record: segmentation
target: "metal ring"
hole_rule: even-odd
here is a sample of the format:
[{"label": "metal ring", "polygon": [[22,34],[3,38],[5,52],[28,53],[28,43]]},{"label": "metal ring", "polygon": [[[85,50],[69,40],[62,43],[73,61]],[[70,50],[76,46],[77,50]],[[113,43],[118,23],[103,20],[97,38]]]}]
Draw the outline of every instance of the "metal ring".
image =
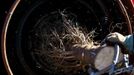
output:
[{"label": "metal ring", "polygon": [[3,27],[1,39],[1,44],[2,56],[3,62],[6,69],[8,75],[13,75],[13,73],[10,67],[7,56],[6,49],[6,37],[9,24],[9,23],[16,8],[20,2],[20,0],[16,0],[12,5],[6,17]]}]

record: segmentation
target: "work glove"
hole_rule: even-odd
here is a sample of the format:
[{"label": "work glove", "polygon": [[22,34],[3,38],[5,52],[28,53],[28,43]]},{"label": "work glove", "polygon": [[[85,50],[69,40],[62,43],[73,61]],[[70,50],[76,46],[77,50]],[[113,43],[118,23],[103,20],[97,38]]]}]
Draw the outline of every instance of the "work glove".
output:
[{"label": "work glove", "polygon": [[[131,49],[131,45],[133,44],[129,45],[129,41],[131,41],[129,36],[124,36],[121,34],[117,32],[112,33],[108,34],[104,40],[103,39],[103,43],[107,43],[105,44],[113,46],[116,44],[118,44],[120,47],[122,51],[122,53],[128,53]],[[132,37],[131,36],[131,38],[132,38]]]},{"label": "work glove", "polygon": [[121,34],[117,32],[112,33],[108,34],[104,40],[102,41],[105,42],[109,42],[115,44],[115,43],[119,44],[123,44],[126,38],[126,37]]}]

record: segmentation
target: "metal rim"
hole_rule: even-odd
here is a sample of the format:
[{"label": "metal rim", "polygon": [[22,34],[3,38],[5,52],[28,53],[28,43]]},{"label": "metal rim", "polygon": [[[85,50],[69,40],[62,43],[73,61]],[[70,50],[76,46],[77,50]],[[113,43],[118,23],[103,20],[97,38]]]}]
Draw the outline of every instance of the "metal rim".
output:
[{"label": "metal rim", "polygon": [[8,74],[9,75],[13,75],[12,71],[9,64],[6,52],[6,37],[7,31],[9,24],[11,18],[16,8],[20,2],[20,0],[16,0],[12,5],[6,17],[2,31],[1,41],[2,55],[3,60],[4,64],[5,67]]}]

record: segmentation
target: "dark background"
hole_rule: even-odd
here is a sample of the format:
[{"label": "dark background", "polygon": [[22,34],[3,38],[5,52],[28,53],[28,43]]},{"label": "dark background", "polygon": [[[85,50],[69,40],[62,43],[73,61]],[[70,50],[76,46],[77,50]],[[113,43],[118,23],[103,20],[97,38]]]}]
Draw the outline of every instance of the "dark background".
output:
[{"label": "dark background", "polygon": [[[0,43],[1,41],[1,37],[2,29],[4,22],[4,21],[9,10],[9,9],[15,0],[0,0]],[[2,59],[1,50],[0,51],[0,75],[7,75],[6,71],[4,67],[4,65]],[[133,10],[128,10],[129,14],[132,15],[134,14],[131,12],[134,12]],[[132,9],[131,7],[130,9]],[[134,19],[133,17],[132,19]],[[132,23],[134,23],[133,21]],[[1,45],[0,48],[1,49]],[[125,0],[123,0],[123,1],[124,1]],[[127,2],[126,1],[126,3],[127,3]]]},{"label": "dark background", "polygon": [[[1,36],[3,24],[4,24],[4,21],[6,17],[8,11],[12,4],[15,0],[1,0],[0,3],[0,36]],[[0,49],[0,75],[7,75],[6,71],[4,67],[3,61],[2,61],[1,48]],[[0,41],[1,43],[1,39]]]}]

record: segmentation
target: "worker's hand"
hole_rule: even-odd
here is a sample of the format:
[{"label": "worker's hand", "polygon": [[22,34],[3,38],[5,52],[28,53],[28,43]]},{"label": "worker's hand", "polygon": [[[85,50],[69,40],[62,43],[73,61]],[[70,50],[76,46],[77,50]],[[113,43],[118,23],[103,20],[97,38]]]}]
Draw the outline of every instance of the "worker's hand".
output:
[{"label": "worker's hand", "polygon": [[107,41],[113,43],[120,43],[118,44],[123,43],[124,43],[125,39],[126,39],[125,36],[124,36],[121,34],[117,32],[113,32],[115,33],[111,33],[106,36],[105,41]]}]

